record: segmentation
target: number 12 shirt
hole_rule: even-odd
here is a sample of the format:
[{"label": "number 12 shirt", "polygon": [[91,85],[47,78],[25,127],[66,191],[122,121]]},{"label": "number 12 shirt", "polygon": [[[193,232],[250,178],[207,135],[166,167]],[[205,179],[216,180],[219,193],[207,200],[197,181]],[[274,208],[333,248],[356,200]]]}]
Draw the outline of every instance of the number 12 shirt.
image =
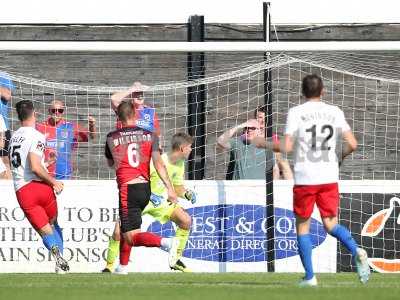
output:
[{"label": "number 12 shirt", "polygon": [[343,111],[337,107],[320,101],[307,101],[306,103],[297,106],[290,109],[288,113],[285,134],[293,137],[294,141],[294,180],[296,185],[316,185],[337,182],[339,177],[339,171],[337,154],[337,143],[342,140],[342,133],[351,130],[345,119]]}]

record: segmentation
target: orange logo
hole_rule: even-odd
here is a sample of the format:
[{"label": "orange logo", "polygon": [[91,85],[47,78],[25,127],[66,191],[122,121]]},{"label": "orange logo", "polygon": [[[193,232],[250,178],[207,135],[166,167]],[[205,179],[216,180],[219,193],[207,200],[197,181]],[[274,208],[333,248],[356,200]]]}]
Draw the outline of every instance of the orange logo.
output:
[{"label": "orange logo", "polygon": [[[363,227],[361,234],[362,236],[373,237],[378,235],[383,229],[388,219],[394,210],[394,206],[395,202],[400,206],[400,199],[396,197],[390,198],[390,207],[382,210],[376,213],[370,217]],[[371,268],[378,272],[383,273],[400,273],[400,259],[369,258],[368,261]],[[400,214],[397,218],[397,224],[400,225]]]}]

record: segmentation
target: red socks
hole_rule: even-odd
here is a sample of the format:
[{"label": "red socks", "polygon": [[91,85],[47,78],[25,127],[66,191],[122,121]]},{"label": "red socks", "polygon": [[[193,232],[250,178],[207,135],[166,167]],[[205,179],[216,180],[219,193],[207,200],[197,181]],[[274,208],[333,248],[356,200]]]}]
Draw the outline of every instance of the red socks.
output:
[{"label": "red socks", "polygon": [[133,240],[133,244],[136,248],[138,246],[153,247],[160,247],[161,245],[161,237],[158,235],[154,234],[150,232],[142,232],[135,234],[132,239]]},{"label": "red socks", "polygon": [[120,244],[120,264],[123,265],[128,265],[132,246],[130,245],[121,237]]},{"label": "red socks", "polygon": [[161,246],[161,237],[158,235],[148,232],[141,232],[133,235],[132,239],[133,241],[133,245],[129,245],[125,240],[125,239],[121,237],[120,244],[120,264],[123,265],[128,265],[132,246],[159,247]]}]

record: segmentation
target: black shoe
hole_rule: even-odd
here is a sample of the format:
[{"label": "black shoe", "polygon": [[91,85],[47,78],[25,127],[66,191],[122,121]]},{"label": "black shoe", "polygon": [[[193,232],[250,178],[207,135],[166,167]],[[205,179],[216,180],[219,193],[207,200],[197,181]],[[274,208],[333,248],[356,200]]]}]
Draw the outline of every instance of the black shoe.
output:
[{"label": "black shoe", "polygon": [[56,263],[56,267],[62,270],[63,271],[68,272],[70,268],[69,267],[68,262],[62,257],[58,247],[57,246],[53,246],[51,249],[51,254],[52,254],[54,258]]},{"label": "black shoe", "polygon": [[106,267],[107,268],[105,268],[100,272],[105,273],[112,273],[110,269]]},{"label": "black shoe", "polygon": [[186,265],[179,259],[174,266],[170,267],[171,270],[174,270],[184,272],[190,272],[188,273],[192,272],[192,270],[186,267]]}]

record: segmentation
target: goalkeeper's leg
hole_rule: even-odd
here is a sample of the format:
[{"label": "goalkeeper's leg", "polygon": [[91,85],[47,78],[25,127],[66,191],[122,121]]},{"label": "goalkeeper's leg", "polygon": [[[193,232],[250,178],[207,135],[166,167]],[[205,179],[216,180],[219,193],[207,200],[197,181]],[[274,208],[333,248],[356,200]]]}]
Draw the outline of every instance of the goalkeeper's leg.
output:
[{"label": "goalkeeper's leg", "polygon": [[179,241],[175,244],[177,245],[172,245],[173,249],[170,251],[176,251],[176,255],[179,263],[169,267],[172,269],[178,270],[184,272],[191,272],[180,260],[182,256],[184,250],[189,237],[191,224],[191,218],[189,214],[185,210],[180,207],[176,207],[172,213],[170,218],[178,227],[175,234],[175,238]]},{"label": "goalkeeper's leg", "polygon": [[108,273],[112,272],[114,268],[114,264],[119,252],[120,244],[120,227],[119,222],[118,220],[115,224],[114,230],[112,235],[109,240],[108,248],[107,252],[106,265],[105,269],[101,272]]}]

